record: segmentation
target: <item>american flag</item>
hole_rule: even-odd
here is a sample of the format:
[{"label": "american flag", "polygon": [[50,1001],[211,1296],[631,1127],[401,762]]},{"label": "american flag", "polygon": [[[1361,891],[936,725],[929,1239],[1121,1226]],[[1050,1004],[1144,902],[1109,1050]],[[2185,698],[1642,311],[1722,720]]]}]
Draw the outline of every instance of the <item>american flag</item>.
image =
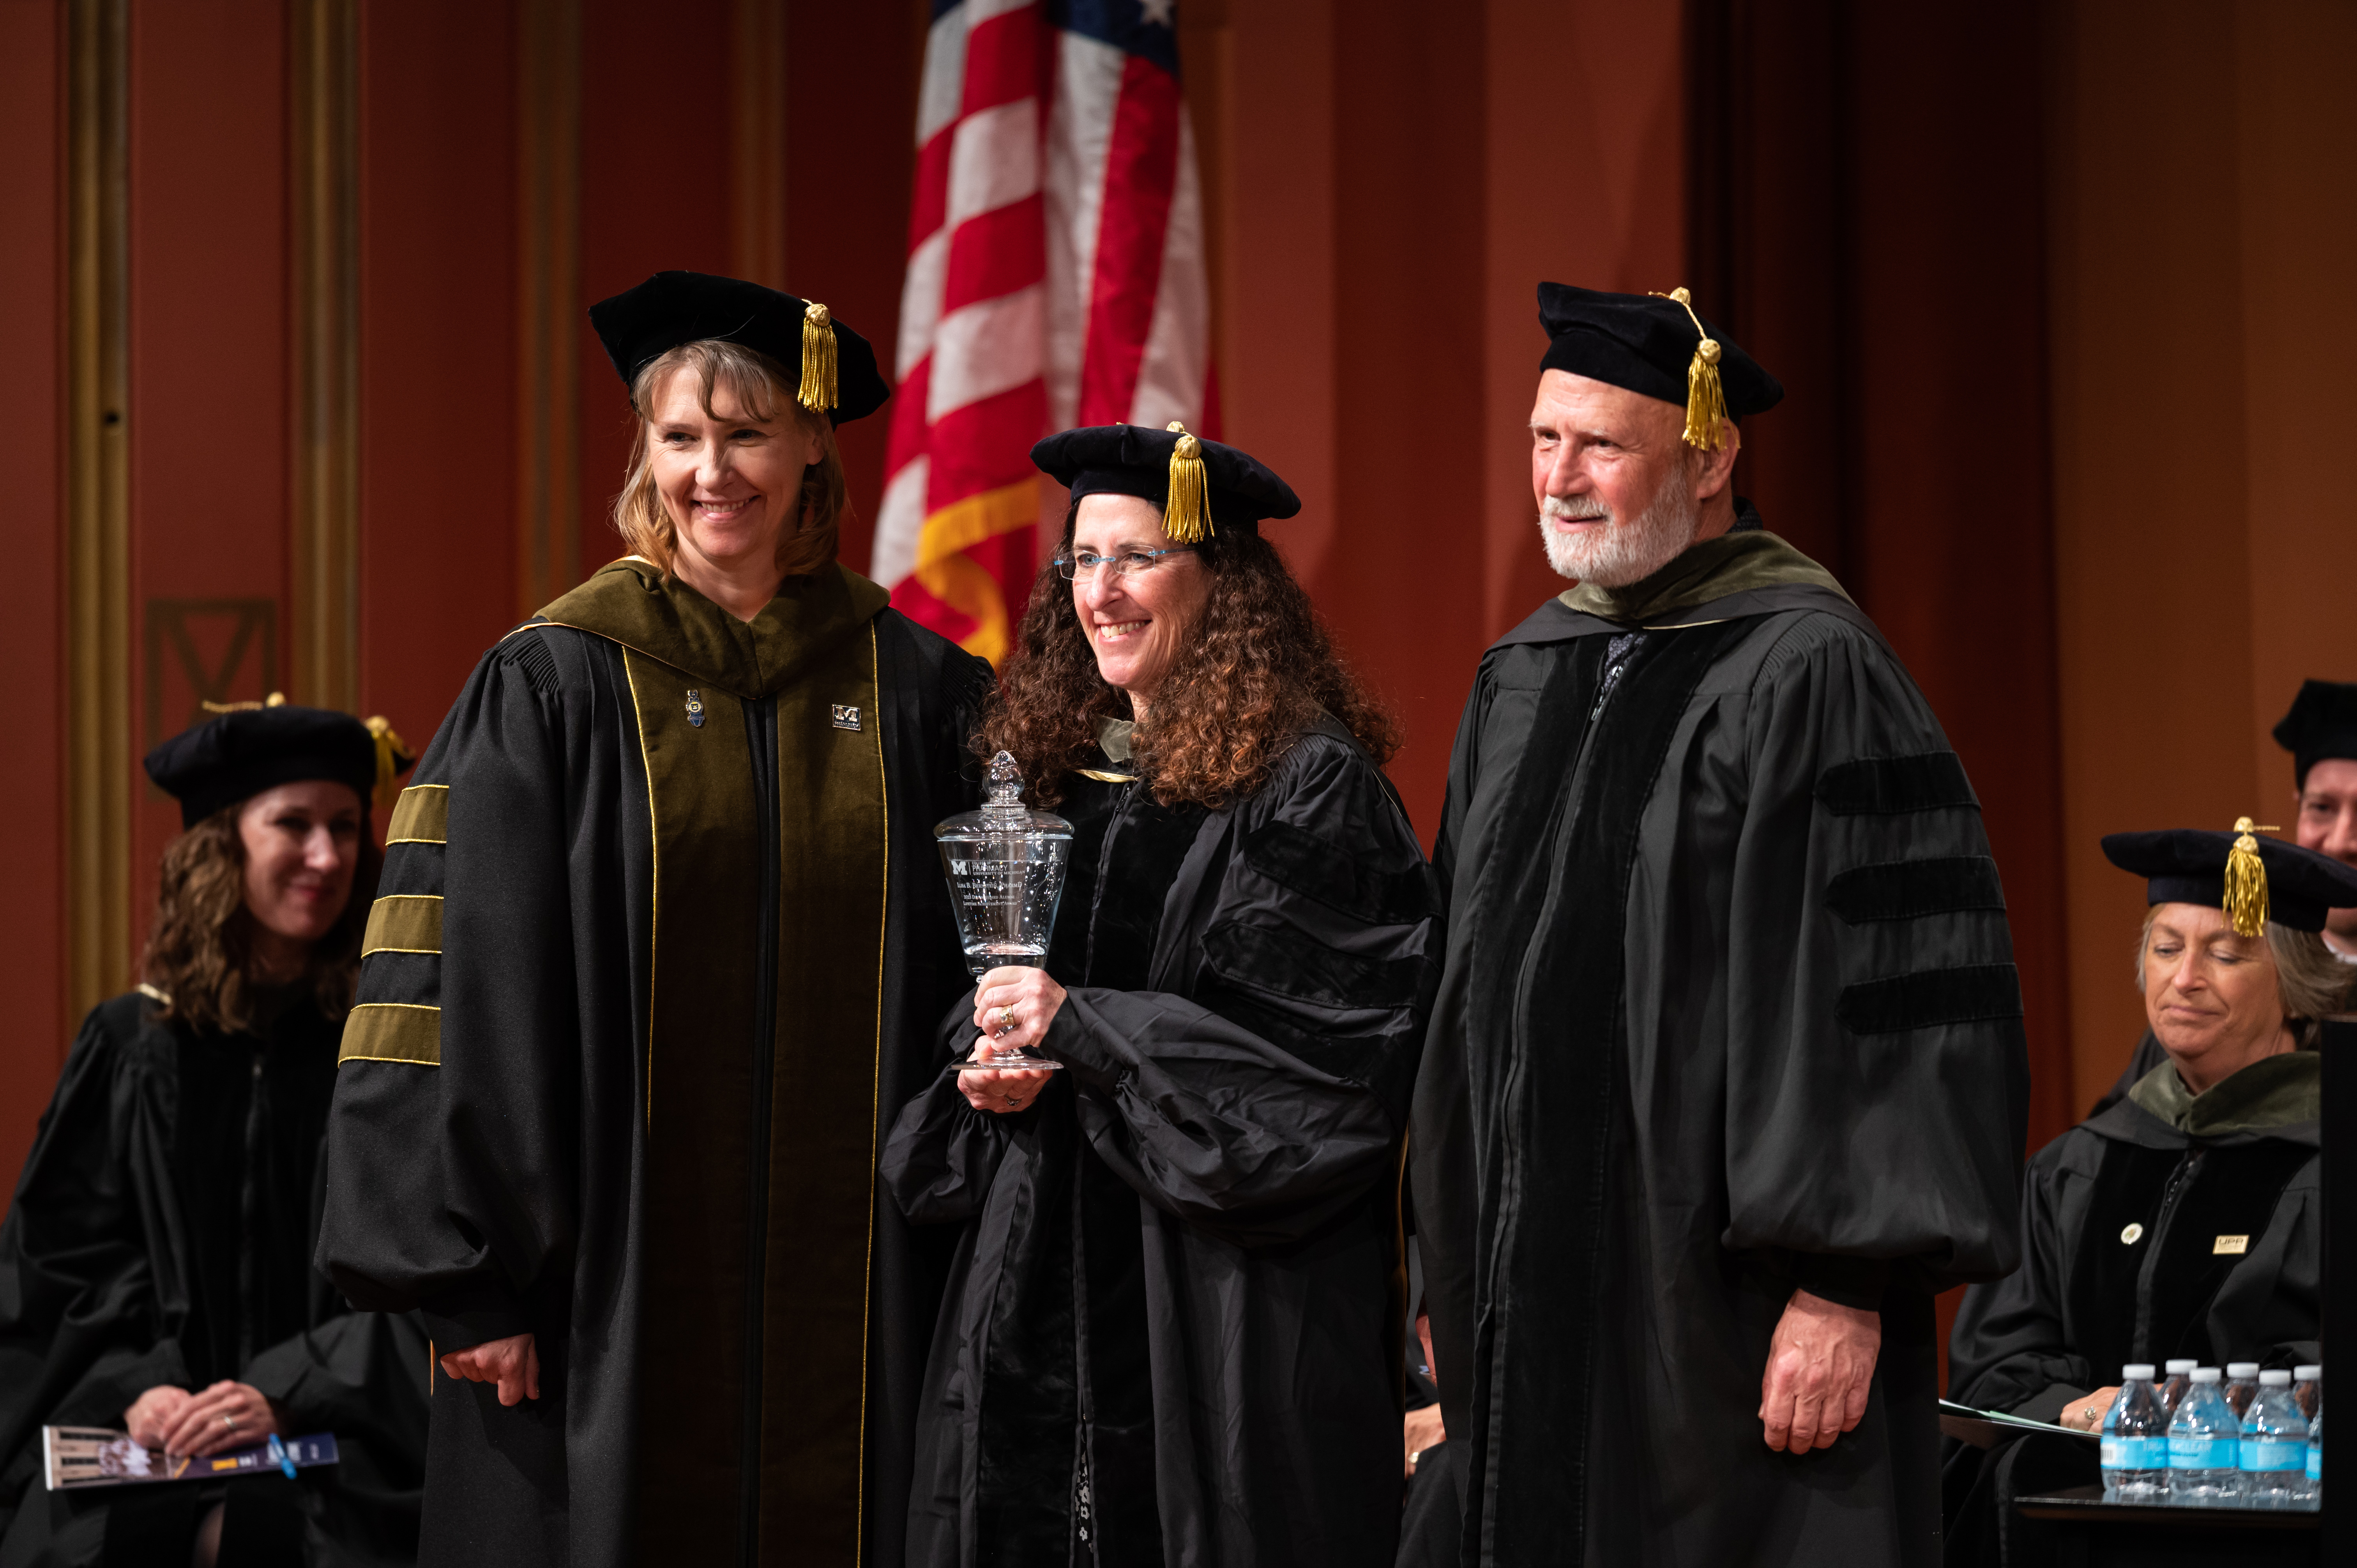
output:
[{"label": "american flag", "polygon": [[917,169],[898,350],[899,379],[871,573],[902,610],[996,663],[1001,661],[1036,568],[1040,486],[1027,452],[1042,435],[1078,424],[1183,422],[1202,435],[1209,379],[1209,309],[1196,155],[1178,86],[1175,0],[935,0],[919,107]]}]

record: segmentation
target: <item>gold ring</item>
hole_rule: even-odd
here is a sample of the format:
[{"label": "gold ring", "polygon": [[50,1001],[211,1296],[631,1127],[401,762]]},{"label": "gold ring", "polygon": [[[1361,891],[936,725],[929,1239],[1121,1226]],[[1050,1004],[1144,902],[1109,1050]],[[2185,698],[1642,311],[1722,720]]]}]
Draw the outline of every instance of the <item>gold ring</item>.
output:
[{"label": "gold ring", "polygon": [[1011,1029],[1016,1026],[1016,1016],[1013,1009],[1011,1005],[1001,1008],[1000,1022],[1005,1028]]}]

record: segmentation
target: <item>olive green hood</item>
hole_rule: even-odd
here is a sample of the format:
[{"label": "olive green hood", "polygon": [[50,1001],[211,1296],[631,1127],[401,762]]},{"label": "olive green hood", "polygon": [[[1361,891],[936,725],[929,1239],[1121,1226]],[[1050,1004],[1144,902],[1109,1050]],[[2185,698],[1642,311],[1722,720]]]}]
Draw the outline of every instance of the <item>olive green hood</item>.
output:
[{"label": "olive green hood", "polygon": [[750,623],[740,621],[674,575],[669,577],[644,557],[630,556],[612,563],[538,612],[541,618],[608,639],[744,700],[771,695],[829,656],[842,642],[866,626],[889,602],[885,588],[836,564],[785,580],[772,601]]}]

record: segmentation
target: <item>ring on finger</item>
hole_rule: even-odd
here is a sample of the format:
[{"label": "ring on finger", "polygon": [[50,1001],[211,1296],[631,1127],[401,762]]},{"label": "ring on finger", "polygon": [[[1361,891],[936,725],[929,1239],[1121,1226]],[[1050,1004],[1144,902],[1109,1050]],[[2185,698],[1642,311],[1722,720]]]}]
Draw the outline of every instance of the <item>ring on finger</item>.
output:
[{"label": "ring on finger", "polygon": [[1017,1020],[1013,1007],[1009,1005],[1002,1008],[999,1015],[999,1021],[1004,1030],[1016,1027]]}]

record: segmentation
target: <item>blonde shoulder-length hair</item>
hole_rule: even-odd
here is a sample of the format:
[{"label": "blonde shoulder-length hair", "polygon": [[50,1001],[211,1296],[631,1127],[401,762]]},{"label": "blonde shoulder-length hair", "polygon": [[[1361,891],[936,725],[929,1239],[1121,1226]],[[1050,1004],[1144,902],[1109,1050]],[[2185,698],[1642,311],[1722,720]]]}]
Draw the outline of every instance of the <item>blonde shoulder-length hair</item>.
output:
[{"label": "blonde shoulder-length hair", "polygon": [[802,408],[795,398],[800,377],[761,352],[727,340],[706,339],[680,346],[647,363],[632,381],[631,403],[639,420],[625,483],[613,504],[613,522],[633,553],[671,572],[677,528],[664,507],[651,470],[651,405],[676,372],[695,375],[705,414],[716,417],[715,394],[725,390],[743,413],[765,424],[783,411],[802,429],[820,435],[822,458],[804,470],[797,527],[780,536],[777,562],[782,576],[802,575],[820,570],[836,557],[840,521],[850,512],[847,487],[831,419]]}]

